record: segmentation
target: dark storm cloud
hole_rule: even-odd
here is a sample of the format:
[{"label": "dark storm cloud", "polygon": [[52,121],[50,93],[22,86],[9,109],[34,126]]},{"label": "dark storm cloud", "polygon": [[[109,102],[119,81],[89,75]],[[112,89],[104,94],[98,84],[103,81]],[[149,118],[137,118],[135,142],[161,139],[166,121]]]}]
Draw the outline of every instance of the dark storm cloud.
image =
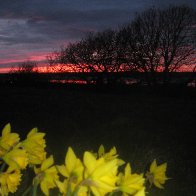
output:
[{"label": "dark storm cloud", "polygon": [[160,7],[167,6],[170,4],[187,4],[191,6],[195,7],[196,5],[193,0],[163,0],[165,1],[159,0],[126,0],[69,0],[71,1],[65,0],[7,0],[0,2],[0,17],[10,18],[27,19],[33,17],[35,21],[43,20],[62,21],[68,23],[82,21],[86,21],[93,22],[99,20],[105,16],[107,17],[107,11],[109,17],[113,16],[115,19],[118,15],[119,18],[123,18],[121,15],[123,10],[126,13],[133,14],[133,12],[141,10],[154,5]]},{"label": "dark storm cloud", "polygon": [[[76,36],[80,37],[85,33],[84,28],[88,30],[100,30],[111,27],[116,27],[121,24],[130,21],[133,17],[135,12],[140,11],[144,9],[153,5],[158,6],[165,6],[171,3],[171,1],[165,0],[166,1],[156,0],[143,0],[145,1],[137,0],[73,0],[71,1],[65,0],[7,0],[5,1],[1,1],[0,6],[0,18],[5,19],[15,19],[24,20],[27,22],[22,27],[20,24],[21,31],[25,32],[25,27],[28,27],[29,31],[38,33],[39,32],[44,35],[53,38],[55,33],[60,39],[64,37],[68,38]],[[186,3],[194,6],[194,1],[188,0],[173,0],[173,4],[180,3]],[[75,35],[74,29],[81,29],[81,34],[76,33]],[[16,25],[12,25],[11,29],[12,28],[16,28]],[[28,38],[24,40],[30,41]]]},{"label": "dark storm cloud", "polygon": [[26,47],[26,51],[30,50],[31,52],[39,50],[48,52],[49,50],[59,46],[61,44],[79,39],[88,32],[102,30],[108,28],[115,28],[124,23],[130,22],[133,18],[135,13],[152,6],[161,7],[167,6],[172,3],[173,5],[186,4],[196,9],[196,3],[192,0],[113,0],[37,0],[0,0],[0,7],[0,64],[2,55],[5,59],[5,53],[1,51],[5,48],[8,53],[9,49],[13,51],[15,47],[15,53],[21,54]]}]

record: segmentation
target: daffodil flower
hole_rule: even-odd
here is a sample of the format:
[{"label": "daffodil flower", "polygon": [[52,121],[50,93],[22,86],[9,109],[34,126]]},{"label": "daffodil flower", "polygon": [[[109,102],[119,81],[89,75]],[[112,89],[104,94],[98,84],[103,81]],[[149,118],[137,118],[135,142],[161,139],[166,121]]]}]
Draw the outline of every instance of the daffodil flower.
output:
[{"label": "daffodil flower", "polygon": [[76,178],[80,178],[77,180],[82,180],[82,175],[84,168],[82,163],[76,156],[74,152],[71,147],[69,147],[65,157],[65,164],[60,166],[57,166],[58,171],[65,177],[68,178],[75,176]]},{"label": "daffodil flower", "polygon": [[28,156],[25,150],[23,149],[19,149],[20,148],[15,147],[4,155],[2,158],[9,167],[8,168],[9,172],[10,171],[17,169],[25,169],[27,167],[28,163]]},{"label": "daffodil flower", "polygon": [[86,185],[90,187],[91,190],[95,196],[101,196],[106,194],[115,190],[116,188],[115,184],[117,180],[117,175],[116,177],[118,166],[118,160],[116,159],[111,160],[106,162],[104,158],[102,157],[98,159],[96,159],[94,155],[90,152],[86,151],[84,154],[84,162],[83,160],[85,167],[85,177]]},{"label": "daffodil flower", "polygon": [[40,168],[38,168],[34,167],[34,169],[36,176],[34,179],[34,186],[38,186],[36,185],[40,184],[41,189],[44,194],[48,196],[49,194],[49,189],[56,187],[55,180],[58,180],[59,178],[58,174],[56,167],[52,164],[54,164],[54,161],[53,156],[50,156],[50,157],[43,161]]},{"label": "daffodil flower", "polygon": [[158,166],[156,160],[157,159],[154,159],[150,166],[150,171],[146,173],[146,176],[150,183],[150,185],[154,184],[157,187],[163,189],[161,188],[165,188],[162,185],[166,183],[164,182],[170,178],[167,178],[166,175],[167,163],[164,163]]},{"label": "daffodil flower", "polygon": [[105,152],[105,149],[103,145],[100,145],[99,149],[98,150],[98,157],[100,158],[102,157],[106,160],[104,161],[109,161],[115,159],[117,159],[118,163],[119,166],[123,165],[125,162],[121,159],[118,158],[118,156],[117,151],[115,146],[112,148],[111,148],[109,152]]},{"label": "daffodil flower", "polygon": [[[145,196],[145,185],[144,187],[145,180],[142,174],[132,173],[130,164],[129,163],[125,166],[124,173],[120,172],[118,175],[118,167],[126,163],[118,157],[116,147],[111,148],[108,152],[106,152],[104,146],[100,145],[97,153],[92,153],[88,151],[85,151],[83,157],[83,162],[76,156],[72,148],[69,147],[65,156],[64,164],[60,165],[54,165],[53,155],[46,159],[46,151],[45,153],[46,142],[44,138],[45,133],[39,132],[37,128],[32,129],[28,134],[25,140],[20,142],[19,134],[15,133],[11,133],[11,127],[9,123],[3,128],[0,140],[0,195],[4,196],[8,196],[9,193],[15,193],[21,181],[21,170],[25,169],[28,164],[34,168],[35,176],[32,185],[23,193],[25,195],[32,191],[33,196],[37,196],[37,188],[39,185],[43,193],[47,196],[49,196],[50,189],[57,187],[62,196],[87,196],[91,195],[98,196],[112,195],[116,192],[121,192],[123,196]],[[150,166],[149,170],[146,174],[146,178],[150,183],[150,185],[154,184],[157,188],[163,188],[163,185],[167,179],[166,174],[167,162],[157,166],[156,158]],[[62,175],[59,180],[58,172]]]},{"label": "daffodil flower", "polygon": [[11,172],[7,171],[0,174],[0,195],[2,196],[6,196],[10,193],[15,193],[20,183],[21,179],[21,175],[20,170],[15,170]]},{"label": "daffodil flower", "polygon": [[[78,188],[80,182],[83,180],[83,175],[84,167],[81,161],[76,156],[72,148],[70,147],[69,147],[65,157],[65,164],[63,165],[57,166],[57,169],[61,175],[62,174],[65,178],[64,182],[56,181],[57,186],[58,186],[61,193],[65,194],[66,192],[70,192],[71,194],[75,191],[78,191],[78,194],[76,195],[80,195],[82,191],[84,196],[85,193],[86,195],[87,190],[85,186],[85,188],[81,186],[79,187]],[[76,190],[76,186],[78,189],[79,190]]]},{"label": "daffodil flower", "polygon": [[118,179],[119,177],[118,182],[119,190],[124,194],[122,195],[126,195],[128,194],[132,195],[136,194],[144,188],[144,183],[145,179],[143,178],[143,174],[132,174],[130,164],[128,163],[125,168],[124,174],[122,173],[119,174]]},{"label": "daffodil flower", "polygon": [[114,159],[118,157],[116,147],[111,148],[109,152],[107,153],[106,154],[105,149],[103,145],[100,145],[99,149],[98,150],[98,157],[101,158],[99,157],[104,157],[106,161],[107,160],[111,160]]},{"label": "daffodil flower", "polygon": [[35,165],[37,164],[41,164],[46,158],[46,154],[45,149],[46,145],[45,138],[44,140],[45,133],[40,132],[39,133],[37,128],[33,128],[28,134],[26,139],[22,142],[21,141],[21,146],[27,151],[29,160],[29,164]]},{"label": "daffodil flower", "polygon": [[4,155],[6,155],[4,154],[8,151],[18,143],[20,139],[18,134],[16,133],[11,133],[11,128],[10,124],[9,124],[5,125],[5,126],[2,131],[2,136],[0,138],[0,157]]}]

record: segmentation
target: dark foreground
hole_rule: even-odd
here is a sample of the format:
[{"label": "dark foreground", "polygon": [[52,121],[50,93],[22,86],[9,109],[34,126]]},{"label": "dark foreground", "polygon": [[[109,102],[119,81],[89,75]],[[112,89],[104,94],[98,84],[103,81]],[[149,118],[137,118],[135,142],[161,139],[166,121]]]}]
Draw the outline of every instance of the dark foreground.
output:
[{"label": "dark foreground", "polygon": [[90,89],[77,87],[73,88],[53,87],[0,87],[0,128],[2,129],[5,124],[10,122],[12,126],[12,130],[19,133],[24,137],[29,130],[34,127],[38,127],[40,131],[46,132],[47,148],[49,154],[54,154],[56,162],[61,165],[64,161],[64,156],[68,146],[72,146],[78,156],[82,157],[82,153],[86,150],[92,150],[96,151],[100,144],[104,144],[107,149],[115,145],[121,158],[131,163],[134,172],[143,172],[151,161],[156,158],[158,163],[167,162],[168,166],[167,175],[172,178],[167,183],[164,190],[159,190],[152,188],[149,195],[156,196],[195,196],[196,194],[195,140],[196,122],[196,89],[148,89],[144,88],[118,89]]}]

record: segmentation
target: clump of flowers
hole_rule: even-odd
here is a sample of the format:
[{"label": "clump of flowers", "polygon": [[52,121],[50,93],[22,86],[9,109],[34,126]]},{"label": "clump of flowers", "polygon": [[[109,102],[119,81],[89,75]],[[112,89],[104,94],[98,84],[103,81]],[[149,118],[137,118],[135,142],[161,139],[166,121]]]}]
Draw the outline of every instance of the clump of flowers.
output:
[{"label": "clump of flowers", "polygon": [[170,178],[167,178],[166,175],[167,163],[164,163],[158,166],[156,160],[157,159],[154,159],[150,166],[150,172],[149,170],[146,174],[146,176],[150,184],[150,186],[153,184],[157,187],[161,189],[163,189],[163,186],[162,185],[166,183],[164,182]]},{"label": "clump of flowers", "polygon": [[[32,183],[23,194],[23,196],[31,194],[32,196],[36,196],[39,187],[43,194],[47,196],[50,195],[50,190],[56,188],[59,196],[87,196],[92,195],[99,196],[112,195],[118,192],[125,196],[131,195],[134,196],[146,196],[146,182],[150,182],[150,187],[154,185],[159,188],[162,188],[168,178],[166,176],[167,163],[164,163],[158,166],[155,158],[153,161],[145,175],[143,173],[139,174],[132,172],[131,165],[120,158],[115,147],[106,152],[103,145],[99,146],[98,152],[85,151],[82,160],[77,157],[73,149],[69,147],[65,156],[64,163],[60,165],[56,164],[52,155],[47,155],[45,150],[46,144],[45,138],[45,133],[39,132],[37,128],[32,129],[28,134],[26,140],[21,141],[18,133],[12,133],[10,124],[7,124],[2,131],[2,135],[0,138],[0,195],[6,196],[10,193],[15,193],[19,187],[22,177],[23,170],[29,168],[33,170],[34,174],[32,181]],[[124,166],[124,172],[122,169],[118,169]]]}]

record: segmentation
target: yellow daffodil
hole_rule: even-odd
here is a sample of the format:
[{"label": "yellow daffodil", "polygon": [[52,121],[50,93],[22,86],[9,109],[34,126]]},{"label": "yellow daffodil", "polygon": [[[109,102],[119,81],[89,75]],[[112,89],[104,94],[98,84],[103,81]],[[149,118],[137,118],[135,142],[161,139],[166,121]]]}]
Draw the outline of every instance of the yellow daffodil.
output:
[{"label": "yellow daffodil", "polygon": [[[56,166],[54,163],[53,155],[46,159],[46,154],[45,150],[46,144],[45,138],[45,133],[39,132],[37,128],[31,130],[24,141],[20,142],[19,134],[15,133],[11,133],[11,127],[9,123],[2,129],[2,135],[0,138],[0,195],[4,196],[8,196],[9,193],[15,193],[21,181],[21,170],[26,168],[28,164],[34,167],[35,176],[33,180],[33,195],[36,195],[38,184],[43,192],[46,196],[49,196],[50,189],[57,187],[62,196],[86,196],[90,195],[99,196],[111,195],[116,192],[121,192],[123,196],[145,196],[145,185],[144,187],[145,180],[142,174],[132,173],[130,164],[129,163],[125,166],[124,173],[120,172],[118,175],[118,167],[124,164],[124,161],[118,158],[116,147],[111,148],[107,153],[103,145],[100,145],[97,153],[85,151],[83,157],[83,162],[78,158],[71,147],[68,148],[65,158],[64,164]],[[163,185],[168,178],[166,176],[167,162],[157,166],[156,158],[151,164],[149,170],[146,174],[146,178],[152,186],[152,184],[159,188],[163,188]],[[30,186],[25,193],[26,194],[32,190]],[[62,175],[59,181],[58,171]]]},{"label": "yellow daffodil", "polygon": [[25,150],[24,149],[20,149],[16,147],[14,148],[3,156],[2,158],[5,162],[6,163],[7,163],[9,167],[9,171],[17,169],[25,169],[28,163],[28,156]]},{"label": "yellow daffodil", "polygon": [[21,141],[21,146],[27,151],[29,160],[29,164],[35,165],[36,164],[41,164],[46,158],[46,154],[45,149],[46,145],[45,138],[44,140],[45,133],[40,132],[39,133],[37,128],[35,128],[31,130],[27,136],[27,140],[26,138],[22,143]]},{"label": "yellow daffodil", "polygon": [[0,195],[3,196],[7,196],[9,192],[13,193],[16,192],[17,188],[20,183],[21,179],[21,174],[19,170],[15,170],[11,172],[9,172],[5,171],[7,172],[0,173]]},{"label": "yellow daffodil", "polygon": [[11,133],[11,128],[10,124],[8,124],[3,128],[2,132],[2,136],[0,138],[0,157],[4,155],[8,150],[9,152],[9,149],[18,143],[20,139],[18,134],[16,133]]},{"label": "yellow daffodil", "polygon": [[[66,178],[63,183],[58,181],[57,184],[62,194],[67,192],[67,189],[70,189],[71,193],[74,192],[75,189],[79,182],[80,183],[83,179],[83,175],[84,167],[81,161],[76,156],[72,148],[70,147],[69,147],[65,157],[65,165],[63,165],[57,166],[57,170]],[[81,191],[85,189],[80,187]]]},{"label": "yellow daffodil", "polygon": [[34,169],[36,176],[34,180],[34,184],[40,184],[41,189],[42,191],[45,195],[49,195],[49,189],[56,187],[55,181],[58,180],[59,176],[58,176],[56,167],[52,164],[54,164],[54,161],[53,156],[51,156],[42,162],[40,169],[35,167]]},{"label": "yellow daffodil", "polygon": [[104,158],[102,157],[98,159],[96,159],[94,155],[91,153],[87,151],[84,154],[84,162],[83,160],[85,167],[85,177],[86,185],[88,185],[92,191],[95,196],[101,196],[106,194],[115,190],[116,188],[115,184],[117,180],[117,175],[116,177],[118,166],[118,160],[116,159],[111,160],[106,162]]},{"label": "yellow daffodil", "polygon": [[74,176],[81,179],[78,180],[82,180],[82,175],[84,168],[82,163],[76,156],[74,152],[71,147],[69,147],[65,157],[65,165],[57,166],[58,171],[64,176],[64,177],[69,178],[72,176]]},{"label": "yellow daffodil", "polygon": [[162,186],[168,178],[166,176],[167,163],[164,163],[158,166],[157,165],[156,159],[154,159],[150,166],[150,171],[146,173],[146,176],[150,183],[150,185],[154,184],[157,187],[162,189],[164,187]]},{"label": "yellow daffodil", "polygon": [[120,173],[118,177],[119,177],[118,182],[119,190],[125,195],[129,194],[132,195],[136,194],[144,188],[144,183],[145,179],[144,179],[142,174],[140,175],[136,174],[132,174],[130,164],[128,163],[125,168],[124,174]]},{"label": "yellow daffodil", "polygon": [[102,157],[106,160],[104,161],[109,161],[115,159],[116,159],[116,157],[118,161],[118,165],[120,166],[124,164],[124,161],[122,159],[117,158],[118,157],[117,151],[115,146],[112,148],[111,148],[109,152],[105,152],[105,149],[103,145],[100,145],[99,149],[98,150],[98,157],[100,158]]},{"label": "yellow daffodil", "polygon": [[103,145],[100,145],[99,149],[98,150],[98,157],[101,158],[99,157],[104,157],[106,161],[107,160],[110,160],[115,159],[118,155],[117,154],[116,147],[114,147],[107,153],[106,154],[105,149]]}]

